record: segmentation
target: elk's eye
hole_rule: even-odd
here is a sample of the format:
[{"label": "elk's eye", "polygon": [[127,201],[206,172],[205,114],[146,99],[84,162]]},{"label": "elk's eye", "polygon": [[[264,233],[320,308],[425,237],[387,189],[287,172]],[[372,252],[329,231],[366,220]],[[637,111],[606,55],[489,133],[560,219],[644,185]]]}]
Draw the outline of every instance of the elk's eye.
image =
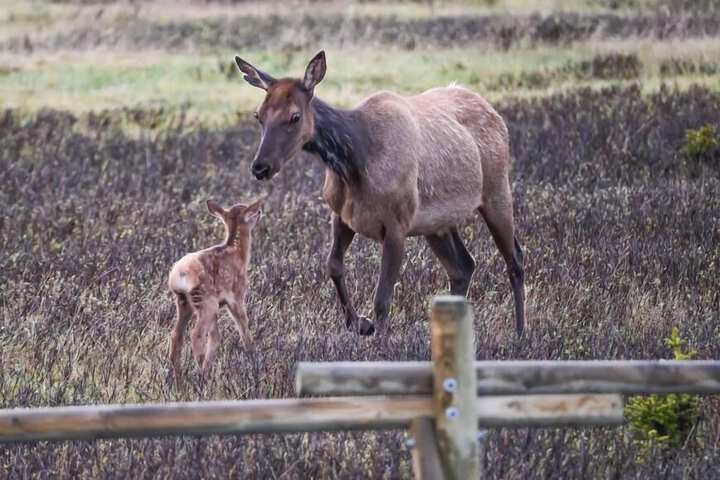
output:
[{"label": "elk's eye", "polygon": [[292,124],[297,123],[300,119],[300,113],[298,112],[294,113],[293,113],[290,119],[290,123]]},{"label": "elk's eye", "polygon": [[253,115],[255,119],[259,119],[259,115],[257,111],[255,111],[254,110]]}]

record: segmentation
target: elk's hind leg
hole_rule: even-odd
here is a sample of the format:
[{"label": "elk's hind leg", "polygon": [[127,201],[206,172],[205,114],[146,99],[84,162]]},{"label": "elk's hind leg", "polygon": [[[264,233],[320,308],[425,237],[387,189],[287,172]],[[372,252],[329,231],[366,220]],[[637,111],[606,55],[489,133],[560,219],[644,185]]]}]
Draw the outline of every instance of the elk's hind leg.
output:
[{"label": "elk's hind leg", "polygon": [[244,345],[247,350],[251,350],[253,348],[254,342],[249,329],[249,323],[246,308],[243,302],[234,303],[228,302],[228,308],[234,321],[236,327],[240,335]]},{"label": "elk's hind leg", "polygon": [[453,228],[448,232],[440,234],[432,234],[425,237],[431,249],[440,261],[447,273],[450,281],[450,286],[451,294],[466,296],[475,267],[475,261],[465,246],[460,236],[457,228]]},{"label": "elk's hind leg", "polygon": [[204,365],[206,346],[209,329],[216,318],[219,305],[218,303],[206,300],[202,291],[198,287],[190,292],[190,304],[196,319],[196,322],[191,332],[191,345],[194,359],[200,368]]},{"label": "elk's hind leg", "polygon": [[221,342],[221,340],[218,328],[217,314],[208,320],[208,325],[206,326],[207,332],[207,337],[205,355],[201,370],[202,376],[207,376],[209,370],[217,355],[217,352]]},{"label": "elk's hind leg", "polygon": [[508,274],[514,297],[516,327],[518,335],[522,336],[525,323],[525,297],[524,274],[524,256],[521,246],[514,233],[512,202],[509,186],[500,195],[489,198],[479,209],[501,254],[506,262]]},{"label": "elk's hind leg", "polygon": [[174,292],[176,308],[176,320],[174,329],[172,334],[169,354],[169,358],[172,368],[175,381],[179,383],[180,375],[179,356],[184,339],[184,334],[187,324],[193,313],[191,308],[185,295],[181,293]]}]

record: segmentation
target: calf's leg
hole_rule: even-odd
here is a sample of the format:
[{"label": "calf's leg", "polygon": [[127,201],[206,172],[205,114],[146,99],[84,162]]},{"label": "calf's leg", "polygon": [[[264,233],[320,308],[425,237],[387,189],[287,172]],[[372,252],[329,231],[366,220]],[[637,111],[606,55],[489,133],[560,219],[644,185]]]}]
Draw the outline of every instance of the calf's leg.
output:
[{"label": "calf's leg", "polygon": [[171,338],[169,353],[169,358],[172,368],[174,377],[176,382],[180,382],[180,373],[179,356],[184,339],[184,333],[188,322],[192,315],[192,310],[184,294],[174,293],[176,306],[176,320],[174,329]]},{"label": "calf's leg", "polygon": [[209,370],[217,355],[217,352],[221,342],[221,339],[218,328],[217,316],[216,316],[210,320],[207,326],[207,339],[204,359],[201,370],[202,376],[208,376]]},{"label": "calf's leg", "polygon": [[215,302],[202,301],[199,303],[192,302],[192,306],[196,319],[196,323],[191,332],[191,345],[194,359],[200,368],[202,369],[205,362],[205,354],[206,356],[208,334],[212,325],[216,322],[218,306]]},{"label": "calf's leg", "polygon": [[234,321],[236,327],[240,335],[246,349],[252,349],[254,342],[251,334],[249,330],[249,323],[246,308],[243,302],[236,303],[228,303],[228,308]]},{"label": "calf's leg", "polygon": [[203,325],[200,319],[196,318],[196,323],[190,333],[192,353],[195,360],[199,368],[202,368],[204,361],[205,354],[206,336],[203,331]]}]

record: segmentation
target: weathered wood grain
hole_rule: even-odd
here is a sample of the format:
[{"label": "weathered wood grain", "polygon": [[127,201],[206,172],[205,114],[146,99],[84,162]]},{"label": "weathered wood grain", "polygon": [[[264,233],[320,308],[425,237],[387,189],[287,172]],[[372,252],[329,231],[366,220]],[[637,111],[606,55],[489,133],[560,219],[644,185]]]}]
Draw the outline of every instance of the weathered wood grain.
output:
[{"label": "weathered wood grain", "polygon": [[435,430],[444,478],[451,480],[477,479],[480,475],[479,466],[479,456],[477,411],[475,407],[476,393],[476,378],[473,370],[474,352],[473,320],[472,311],[464,296],[441,296],[434,299],[431,312],[431,341],[433,384],[433,411],[435,419]]},{"label": "weathered wood grain", "polygon": [[322,431],[405,428],[414,418],[431,416],[431,401],[429,396],[420,397],[389,398],[383,397],[293,399],[197,402],[154,404],[87,406],[0,410],[0,441],[87,439],[121,437],[145,437],[175,434],[253,433]]},{"label": "weathered wood grain", "polygon": [[[661,361],[654,360],[542,361],[531,360],[527,361],[475,361],[478,395],[513,395],[591,393],[650,394],[678,393],[720,394],[720,361]],[[433,388],[431,362],[336,362],[332,363],[300,363],[297,370],[296,384],[298,395],[387,395],[430,394]]]},{"label": "weathered wood grain", "polygon": [[[148,437],[177,434],[264,433],[408,428],[413,420],[433,417],[432,397],[428,396],[410,396],[406,397],[390,397],[322,398],[298,400],[261,400],[124,405],[82,406],[0,410],[0,442],[138,437]],[[498,427],[617,424],[622,422],[622,414],[610,406],[612,402],[590,399],[581,400],[572,398],[589,396],[529,396],[479,397],[474,402],[480,425]],[[580,416],[570,407],[573,403],[583,410]],[[523,420],[530,414],[529,424]]]},{"label": "weathered wood grain", "polygon": [[519,427],[573,426],[592,425],[620,425],[624,423],[623,399],[620,394],[573,394],[569,395],[555,394],[546,395],[512,396],[496,396],[478,397],[476,405],[479,424],[483,427]]},{"label": "weathered wood grain", "polygon": [[430,418],[420,418],[412,421],[410,427],[410,433],[413,444],[411,447],[412,460],[414,476],[415,480],[439,480],[443,479],[443,474],[435,431],[434,421]]}]

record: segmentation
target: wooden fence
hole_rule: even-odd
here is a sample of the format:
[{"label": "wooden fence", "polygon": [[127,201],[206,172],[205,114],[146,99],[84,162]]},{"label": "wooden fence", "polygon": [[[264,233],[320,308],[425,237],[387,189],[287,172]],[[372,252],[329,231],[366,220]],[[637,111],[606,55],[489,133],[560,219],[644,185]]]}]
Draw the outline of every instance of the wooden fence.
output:
[{"label": "wooden fence", "polygon": [[482,477],[480,429],[491,427],[542,427],[596,425],[618,425],[623,423],[623,394],[670,393],[720,394],[720,361],[474,361],[473,322],[471,310],[464,297],[436,297],[431,311],[432,362],[368,362],[300,363],[297,372],[298,396],[311,395],[315,398],[122,405],[79,406],[50,408],[0,410],[0,442],[138,437],[185,434],[266,433],[353,430],[409,429],[414,471],[418,478],[468,479]]}]

